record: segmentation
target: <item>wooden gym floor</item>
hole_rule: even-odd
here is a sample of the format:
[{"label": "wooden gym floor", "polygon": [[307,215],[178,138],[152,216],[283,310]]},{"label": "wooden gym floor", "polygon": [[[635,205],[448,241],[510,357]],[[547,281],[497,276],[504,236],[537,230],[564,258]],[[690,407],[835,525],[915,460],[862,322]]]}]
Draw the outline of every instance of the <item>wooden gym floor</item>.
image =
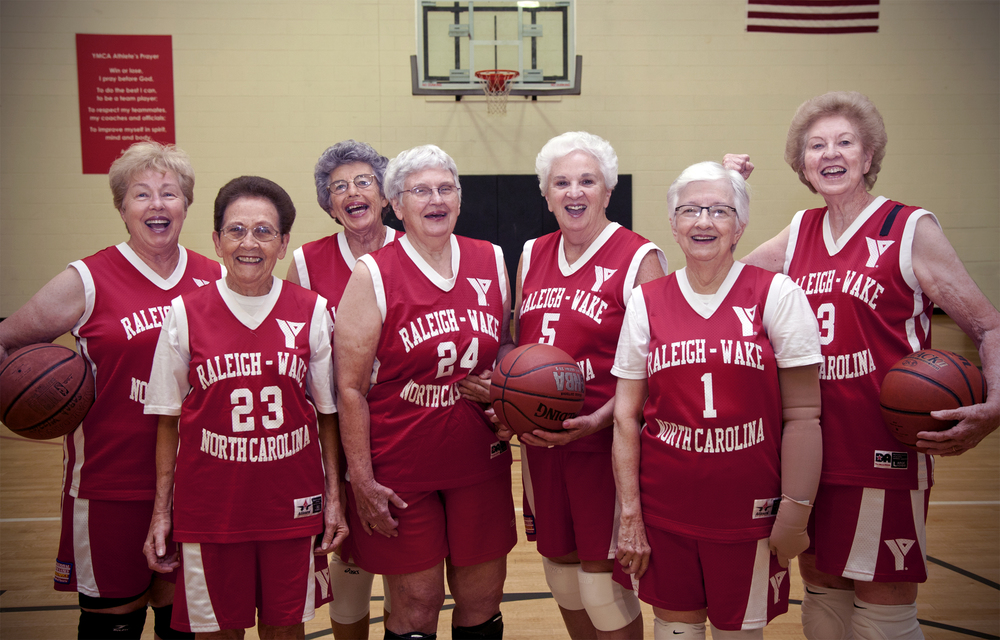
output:
[{"label": "wooden gym floor", "polygon": [[[925,638],[936,640],[961,640],[971,638],[1000,638],[1000,432],[995,432],[974,450],[959,457],[938,459],[927,525],[929,580],[919,590],[918,613]],[[58,537],[59,489],[61,474],[61,449],[59,441],[34,441],[18,438],[5,429],[0,430],[0,638],[7,640],[75,639],[78,612],[76,595],[56,592],[51,588]],[[519,522],[520,541],[509,557],[504,606],[505,638],[567,638],[560,616],[546,586],[540,560],[533,544],[524,541],[523,524]],[[765,638],[802,638],[798,604],[802,596],[801,580],[793,569],[789,612],[773,621],[765,631]],[[934,316],[934,347],[956,351],[978,363],[978,355],[962,332],[946,316]],[[382,638],[382,582],[376,579],[372,605],[371,638]],[[332,638],[325,607],[306,626],[306,638]],[[520,448],[514,448],[514,480],[515,506],[521,506]],[[440,638],[450,638],[451,600],[447,601],[439,623]],[[652,637],[652,611],[647,605],[642,605],[647,639]],[[148,616],[143,639],[152,638],[152,615]],[[255,631],[249,630],[246,638],[258,638]],[[59,340],[72,347],[72,341]]]}]

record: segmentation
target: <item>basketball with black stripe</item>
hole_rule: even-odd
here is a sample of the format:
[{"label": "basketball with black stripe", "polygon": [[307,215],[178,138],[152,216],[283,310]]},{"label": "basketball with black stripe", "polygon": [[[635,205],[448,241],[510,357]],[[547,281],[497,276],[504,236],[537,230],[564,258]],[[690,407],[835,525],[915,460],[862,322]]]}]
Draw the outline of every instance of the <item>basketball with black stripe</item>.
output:
[{"label": "basketball with black stripe", "polygon": [[918,439],[916,434],[922,431],[938,431],[950,429],[957,422],[937,420],[929,415],[931,411],[956,408],[984,402],[987,394],[986,382],[978,367],[962,356],[949,351],[930,349],[909,354],[896,363],[886,375],[881,385],[880,396],[881,411],[886,424],[900,442],[913,447]]},{"label": "basketball with black stripe", "polygon": [[26,346],[12,353],[0,367],[0,420],[13,432],[28,438],[41,440],[56,438],[72,432],[82,421],[93,404],[95,397],[95,384],[94,377],[87,362],[80,354],[63,346],[45,343]]},{"label": "basketball with black stripe", "polygon": [[504,357],[493,372],[491,380],[491,404],[500,421],[519,435],[539,429],[554,431],[562,430],[562,421],[575,417],[583,407],[585,396],[585,382],[579,367],[569,354],[554,346],[536,343],[515,348]]}]

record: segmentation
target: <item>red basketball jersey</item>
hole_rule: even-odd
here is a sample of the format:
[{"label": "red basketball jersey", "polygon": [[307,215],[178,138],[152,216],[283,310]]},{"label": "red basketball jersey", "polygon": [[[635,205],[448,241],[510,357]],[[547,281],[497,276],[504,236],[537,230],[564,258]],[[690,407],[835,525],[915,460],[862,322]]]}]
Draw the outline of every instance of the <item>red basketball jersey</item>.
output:
[{"label": "red basketball jersey", "polygon": [[74,497],[98,500],[152,500],[155,495],[155,449],[158,417],[143,415],[143,404],[153,356],[164,317],[169,311],[171,299],[219,279],[222,273],[221,265],[181,246],[179,264],[167,279],[162,278],[140,259],[125,242],[70,264],[83,279],[86,301],[85,312],[72,331],[80,351],[91,365],[96,380],[96,400],[80,427],[63,438],[64,491]]},{"label": "red basketball jersey", "polygon": [[188,382],[191,391],[184,397],[180,417],[175,481],[173,536],[175,541],[224,543],[295,538],[320,533],[323,523],[324,480],[315,409],[307,398],[314,346],[310,342],[315,322],[320,322],[328,336],[325,300],[315,293],[275,278],[275,286],[281,287],[273,307],[258,327],[248,327],[241,311],[227,303],[217,285],[186,295],[174,303],[180,347],[189,349]]},{"label": "red basketball jersey", "polygon": [[745,265],[721,303],[708,318],[694,310],[680,288],[677,273],[645,284],[640,288],[647,313],[650,338],[646,369],[650,394],[644,408],[645,427],[641,433],[640,485],[644,520],[652,526],[691,537],[730,542],[755,540],[769,536],[781,491],[780,460],[782,409],[775,356],[765,323],[769,290],[777,274]]},{"label": "red basketball jersey", "polygon": [[[614,396],[617,382],[611,372],[626,305],[634,287],[639,264],[648,252],[656,251],[665,271],[666,262],[656,245],[616,223],[610,223],[585,253],[571,266],[566,260],[560,231],[526,242],[522,256],[522,273],[518,344],[545,343],[560,347],[576,360],[585,378],[586,394],[581,415],[591,414]],[[610,427],[566,445],[561,449],[610,453],[614,429]]]},{"label": "red basketball jersey", "polygon": [[930,347],[932,302],[921,289],[913,272],[911,252],[917,220],[930,212],[878,197],[837,241],[833,240],[825,208],[801,211],[792,219],[784,269],[805,291],[818,320],[824,361],[820,371],[823,409],[822,418],[824,453],[822,482],[888,489],[925,489],[933,483],[930,456],[908,449],[895,439],[880,417],[879,392],[882,379],[895,362],[909,353]]},{"label": "red basketball jersey", "polygon": [[[341,232],[303,245],[293,251],[293,256],[298,272],[300,284],[307,289],[314,290],[327,299],[331,317],[335,324],[336,310],[356,263],[348,245],[346,235]],[[392,242],[397,236],[396,230],[386,226],[386,236],[383,246]]]},{"label": "red basketball jersey", "polygon": [[445,279],[428,266],[404,236],[386,247],[361,258],[370,271],[384,321],[377,349],[373,382],[367,396],[370,413],[370,438],[375,480],[397,491],[425,491],[471,485],[507,471],[512,462],[508,446],[497,439],[481,406],[460,396],[458,382],[470,374],[479,374],[493,368],[498,350],[506,285],[501,249],[487,242],[453,235],[451,243],[454,280]]}]

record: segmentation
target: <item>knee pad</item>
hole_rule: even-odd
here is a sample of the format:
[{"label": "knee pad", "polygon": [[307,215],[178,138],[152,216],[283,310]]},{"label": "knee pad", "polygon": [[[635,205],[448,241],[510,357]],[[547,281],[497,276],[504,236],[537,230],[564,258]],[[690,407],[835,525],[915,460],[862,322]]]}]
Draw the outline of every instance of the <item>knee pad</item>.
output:
[{"label": "knee pad", "polygon": [[503,636],[503,631],[504,627],[502,618],[502,614],[499,612],[485,622],[472,627],[452,627],[452,636],[453,640],[501,640]]},{"label": "knee pad", "polygon": [[88,611],[81,611],[78,632],[78,640],[140,640],[146,617],[146,609],[143,607],[132,612],[124,614],[105,614]]},{"label": "knee pad", "polygon": [[587,573],[580,568],[578,572],[578,576],[581,600],[595,628],[600,631],[614,631],[629,625],[641,612],[640,603],[634,592],[624,588],[612,580],[611,572]]},{"label": "knee pad", "polygon": [[568,610],[577,611],[585,608],[580,596],[580,585],[576,570],[580,569],[580,564],[560,564],[543,557],[543,564],[546,580],[554,599],[561,608]]},{"label": "knee pad", "polygon": [[763,640],[763,627],[757,629],[741,630],[723,630],[719,629],[710,623],[713,640]]},{"label": "knee pad", "polygon": [[335,561],[330,564],[331,591],[334,599],[329,603],[329,614],[331,619],[340,624],[347,625],[357,622],[369,614],[373,578],[373,574],[367,572],[353,564],[344,562],[339,556],[334,555]]},{"label": "knee pad", "polygon": [[705,623],[694,624],[679,622],[667,622],[655,617],[654,622],[654,640],[705,640]]},{"label": "knee pad", "polygon": [[153,607],[154,619],[154,631],[156,636],[162,640],[194,640],[196,634],[175,630],[170,625],[172,614],[172,605],[168,605],[163,607]]},{"label": "knee pad", "polygon": [[852,617],[854,636],[857,640],[920,640],[924,638],[917,619],[917,608],[916,603],[901,605],[883,605],[867,603],[855,598],[854,603],[854,613]]},{"label": "knee pad", "polygon": [[854,637],[852,629],[852,618],[854,614],[854,591],[821,587],[804,582],[804,593],[801,609],[801,619],[804,635],[810,640],[852,640]]},{"label": "knee pad", "polygon": [[384,635],[384,640],[436,640],[437,634],[435,633],[427,634],[419,632],[410,632],[402,634],[396,634],[386,629]]}]

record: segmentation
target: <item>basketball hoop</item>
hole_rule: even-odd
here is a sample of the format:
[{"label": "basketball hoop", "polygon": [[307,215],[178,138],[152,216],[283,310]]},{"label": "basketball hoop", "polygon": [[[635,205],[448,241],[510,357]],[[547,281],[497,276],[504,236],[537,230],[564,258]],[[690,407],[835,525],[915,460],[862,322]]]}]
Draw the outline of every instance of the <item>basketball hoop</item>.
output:
[{"label": "basketball hoop", "polygon": [[506,107],[513,80],[520,75],[518,71],[494,69],[490,70],[476,71],[475,75],[482,87],[487,100],[488,114],[506,114]]}]

